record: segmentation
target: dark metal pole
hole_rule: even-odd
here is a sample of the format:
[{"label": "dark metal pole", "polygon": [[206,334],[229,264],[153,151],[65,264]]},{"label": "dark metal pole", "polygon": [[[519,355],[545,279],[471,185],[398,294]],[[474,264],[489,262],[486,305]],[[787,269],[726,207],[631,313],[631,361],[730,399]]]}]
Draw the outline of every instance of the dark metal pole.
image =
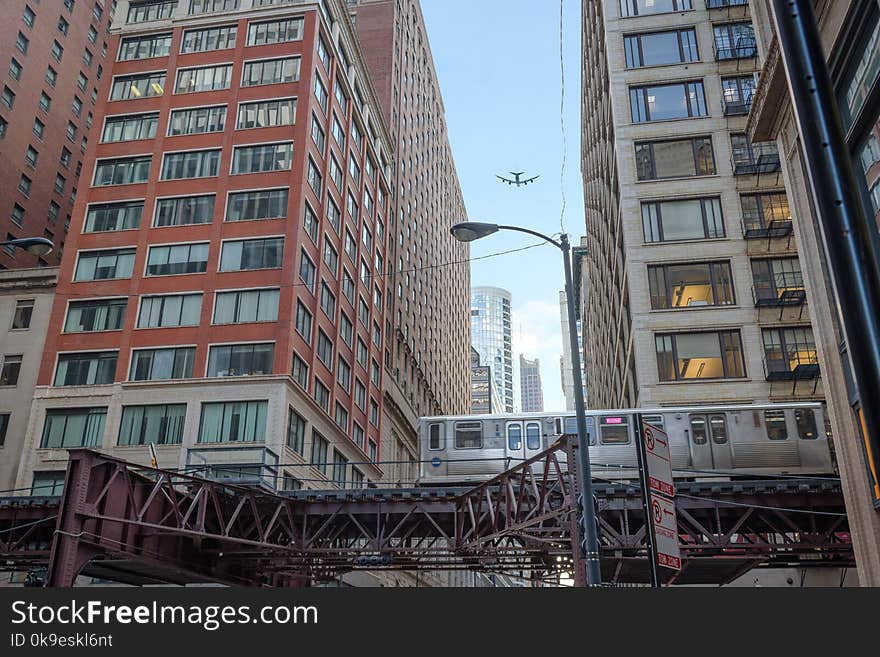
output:
[{"label": "dark metal pole", "polygon": [[581,478],[582,512],[582,523],[586,541],[585,559],[586,563],[587,586],[600,586],[602,582],[597,518],[594,504],[589,447],[586,424],[585,405],[583,395],[582,365],[577,337],[576,312],[574,301],[571,264],[570,258],[571,252],[568,236],[564,233],[560,239],[560,246],[563,252],[565,273],[565,289],[568,311],[569,340],[572,356],[578,436],[579,473]]},{"label": "dark metal pole", "polygon": [[645,520],[646,537],[648,545],[651,585],[654,589],[660,587],[657,564],[656,543],[656,536],[651,509],[649,479],[648,475],[646,446],[644,440],[644,426],[642,413],[635,413],[636,442],[640,484]]},{"label": "dark metal pole", "polygon": [[865,216],[845,138],[832,82],[824,56],[824,50],[810,0],[772,0],[780,46],[813,194],[835,285],[840,322],[843,328],[867,434],[866,439],[875,459],[880,458],[880,258],[878,252],[877,227]]}]

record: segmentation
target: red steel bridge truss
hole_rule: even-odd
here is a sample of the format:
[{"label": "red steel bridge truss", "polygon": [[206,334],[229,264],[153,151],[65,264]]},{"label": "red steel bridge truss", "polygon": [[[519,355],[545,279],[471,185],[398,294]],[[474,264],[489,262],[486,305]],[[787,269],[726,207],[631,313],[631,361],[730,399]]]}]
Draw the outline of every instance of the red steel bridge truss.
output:
[{"label": "red steel bridge truss", "polygon": [[[310,491],[280,494],[131,464],[88,449],[72,450],[62,498],[0,498],[0,570],[26,570],[47,566],[49,586],[70,586],[80,574],[133,584],[215,582],[237,585],[300,586],[331,580],[350,570],[458,571],[471,570],[524,574],[538,580],[573,577],[575,585],[583,585],[580,543],[576,443],[563,440],[539,455],[476,487]],[[753,568],[767,566],[854,566],[854,558],[839,480],[815,478],[782,479],[770,481],[677,482],[676,502],[684,565],[679,573],[661,568],[668,584],[724,583]],[[643,583],[648,581],[646,534],[640,491],[629,483],[597,483],[603,578],[606,583]]]}]

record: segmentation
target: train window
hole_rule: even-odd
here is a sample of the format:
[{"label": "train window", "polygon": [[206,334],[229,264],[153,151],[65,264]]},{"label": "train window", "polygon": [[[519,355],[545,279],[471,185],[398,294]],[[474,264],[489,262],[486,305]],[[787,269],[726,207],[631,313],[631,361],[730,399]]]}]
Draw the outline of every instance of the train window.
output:
[{"label": "train window", "polygon": [[712,415],[709,420],[713,443],[720,445],[726,444],[728,441],[728,437],[725,416],[721,415]]},{"label": "train window", "polygon": [[795,409],[795,420],[797,427],[799,438],[806,440],[818,439],[818,433],[815,415],[814,411],[810,409]]},{"label": "train window", "polygon": [[514,451],[522,450],[522,427],[518,424],[510,424],[507,429],[508,437],[508,449]]},{"label": "train window", "polygon": [[643,415],[643,423],[648,424],[663,429],[664,427],[664,415]]},{"label": "train window", "polygon": [[480,449],[482,446],[482,426],[480,422],[460,422],[455,424],[455,449]]},{"label": "train window", "polygon": [[433,423],[429,425],[429,450],[437,451],[445,449],[445,436],[444,425],[437,423]]},{"label": "train window", "polygon": [[703,445],[707,443],[708,438],[706,422],[705,418],[701,416],[691,417],[690,424],[691,426],[692,440],[695,445]]},{"label": "train window", "polygon": [[764,411],[764,417],[767,435],[770,440],[787,440],[788,434],[784,411],[770,410]]},{"label": "train window", "polygon": [[624,444],[629,442],[629,438],[628,425],[624,418],[607,416],[601,418],[600,427],[600,442],[603,444]]},{"label": "train window", "polygon": [[540,425],[534,422],[526,423],[526,438],[527,448],[531,450],[541,449],[541,439],[542,435]]}]

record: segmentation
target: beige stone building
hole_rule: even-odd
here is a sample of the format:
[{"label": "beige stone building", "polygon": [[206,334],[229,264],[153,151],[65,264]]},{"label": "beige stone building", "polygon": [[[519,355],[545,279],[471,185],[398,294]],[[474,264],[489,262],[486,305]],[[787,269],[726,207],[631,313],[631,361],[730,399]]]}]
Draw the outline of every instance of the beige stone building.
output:
[{"label": "beige stone building", "polygon": [[587,224],[583,330],[589,375],[587,395],[593,408],[822,399],[823,391],[786,188],[775,144],[751,142],[745,134],[747,116],[756,84],[759,65],[750,9],[744,1],[658,0],[584,0],[582,158]]},{"label": "beige stone building", "polygon": [[11,491],[5,495],[23,495],[29,493],[30,481],[25,484],[25,490],[16,490],[16,476],[23,445],[43,347],[48,327],[58,272],[57,268],[39,268],[0,271],[0,491]]},{"label": "beige stone building", "polygon": [[[808,302],[812,310],[818,354],[827,393],[838,463],[846,497],[850,527],[854,540],[861,584],[871,586],[880,586],[880,515],[876,508],[880,493],[877,483],[876,454],[873,480],[853,408],[858,406],[849,382],[848,352],[858,358],[860,345],[846,345],[837,317],[835,296],[809,183],[805,174],[805,160],[769,0],[753,0],[752,5],[763,66],[761,78],[749,119],[749,131],[755,140],[777,140],[782,157],[784,178],[790,195],[796,238],[799,243]],[[817,0],[815,8],[826,57],[839,99],[846,137],[868,216],[877,216],[880,211],[880,4],[875,0]]]}]

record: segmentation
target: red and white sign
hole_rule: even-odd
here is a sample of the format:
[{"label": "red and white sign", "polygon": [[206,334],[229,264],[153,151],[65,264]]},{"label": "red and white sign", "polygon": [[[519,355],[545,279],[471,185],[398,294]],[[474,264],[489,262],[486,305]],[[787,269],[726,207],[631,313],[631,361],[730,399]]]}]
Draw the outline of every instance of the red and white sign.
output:
[{"label": "red and white sign", "polygon": [[681,555],[677,531],[677,521],[674,502],[657,495],[652,494],[650,498],[651,516],[656,542],[655,546],[658,565],[677,570],[681,570]]},{"label": "red and white sign", "polygon": [[674,496],[674,486],[671,465],[671,459],[667,433],[661,429],[649,424],[644,424],[644,436],[647,458],[647,470],[650,490],[670,497]]}]

